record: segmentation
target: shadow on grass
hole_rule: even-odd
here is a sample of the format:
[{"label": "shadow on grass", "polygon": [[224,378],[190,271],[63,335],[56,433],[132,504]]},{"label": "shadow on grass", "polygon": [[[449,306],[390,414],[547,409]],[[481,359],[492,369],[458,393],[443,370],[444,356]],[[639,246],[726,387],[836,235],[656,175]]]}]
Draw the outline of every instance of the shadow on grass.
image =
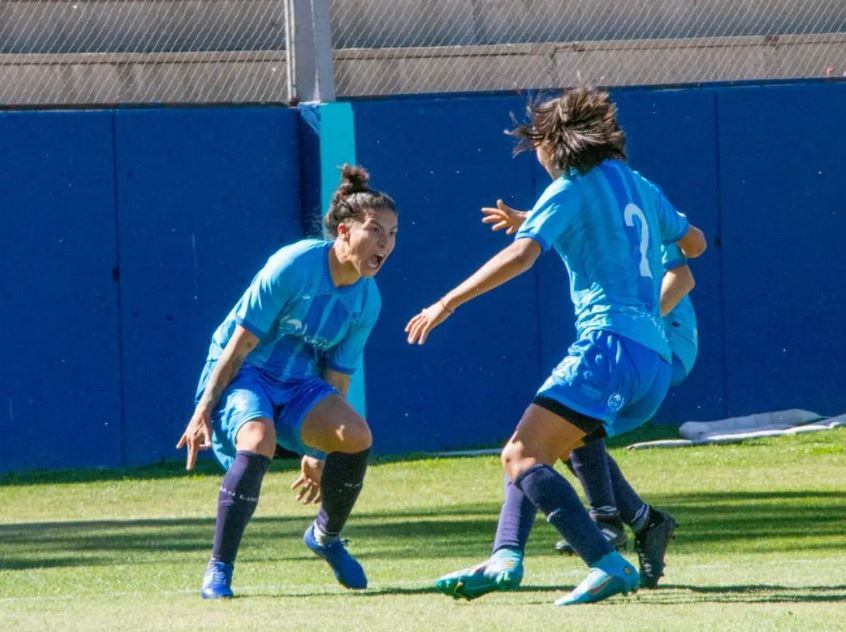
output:
[{"label": "shadow on grass", "polygon": [[[843,537],[842,517],[846,511],[846,494],[839,492],[727,492],[664,496],[655,500],[672,512],[681,525],[671,551],[684,552],[713,550],[752,553],[798,552],[831,549],[833,539]],[[204,518],[164,518],[154,519],[32,522],[0,525],[0,569],[23,570],[30,568],[117,565],[130,558],[141,564],[171,563],[208,550],[215,525],[212,514]],[[352,539],[352,549],[362,560],[480,558],[488,553],[499,511],[499,498],[490,502],[452,506],[424,511],[364,512],[354,514],[345,535]],[[310,519],[305,516],[264,515],[253,518],[243,548],[244,560],[260,547],[267,561],[297,561],[311,558],[298,542]],[[547,526],[530,541],[530,554],[554,555],[551,548],[554,539]],[[548,545],[540,539],[549,537]]]},{"label": "shadow on grass", "polygon": [[[171,460],[141,467],[106,469],[102,468],[62,470],[41,470],[17,473],[0,473],[0,486],[76,483],[121,481],[128,480],[154,480],[176,478],[182,478],[188,476],[222,476],[222,470],[215,460],[207,454],[202,454],[194,471],[190,474],[185,471],[184,460]],[[648,424],[632,432],[610,438],[607,442],[610,447],[624,446],[634,442],[678,437],[675,426],[653,426]],[[382,455],[372,459],[372,464],[376,465],[427,460],[438,458],[434,453],[412,453],[400,455]],[[271,467],[275,472],[296,470],[299,466],[299,457],[290,452],[283,457],[275,459]],[[499,448],[501,444],[477,446],[482,449]]]},{"label": "shadow on grass", "polygon": [[656,591],[643,591],[638,595],[642,595],[651,603],[659,603],[671,605],[708,602],[715,603],[788,603],[811,602],[846,602],[846,585],[828,585],[790,586],[767,584],[750,584],[711,586],[699,585],[664,584]]}]

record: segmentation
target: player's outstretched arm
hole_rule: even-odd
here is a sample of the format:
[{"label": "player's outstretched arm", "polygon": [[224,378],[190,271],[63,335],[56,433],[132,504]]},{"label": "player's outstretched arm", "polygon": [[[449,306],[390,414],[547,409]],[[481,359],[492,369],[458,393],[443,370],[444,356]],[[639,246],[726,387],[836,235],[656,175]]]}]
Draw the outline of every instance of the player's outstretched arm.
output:
[{"label": "player's outstretched arm", "polygon": [[221,395],[237,374],[245,358],[258,345],[259,338],[239,324],[223,351],[210,375],[203,394],[185,430],[176,446],[177,449],[187,446],[186,470],[194,469],[198,452],[211,447],[211,415]]},{"label": "player's outstretched arm", "polygon": [[695,279],[689,266],[687,265],[681,265],[666,271],[662,279],[662,284],[660,296],[660,306],[661,316],[663,317],[670,313],[678,304],[685,295],[692,291],[695,286]]},{"label": "player's outstretched arm", "polygon": [[408,335],[407,340],[409,344],[424,344],[429,333],[451,315],[460,305],[489,291],[531,268],[541,252],[541,246],[533,239],[526,238],[515,241],[498,253],[467,279],[435,303],[424,309],[410,320],[404,329]]},{"label": "player's outstretched arm", "polygon": [[484,216],[481,221],[486,224],[493,224],[491,227],[492,231],[499,231],[505,229],[507,235],[511,235],[515,233],[526,219],[527,212],[517,210],[507,205],[499,198],[496,203],[496,207],[484,207],[480,210]]},{"label": "player's outstretched arm", "polygon": [[677,243],[682,252],[687,259],[692,259],[698,257],[705,252],[707,246],[707,242],[703,232],[697,227],[690,223],[688,231]]}]

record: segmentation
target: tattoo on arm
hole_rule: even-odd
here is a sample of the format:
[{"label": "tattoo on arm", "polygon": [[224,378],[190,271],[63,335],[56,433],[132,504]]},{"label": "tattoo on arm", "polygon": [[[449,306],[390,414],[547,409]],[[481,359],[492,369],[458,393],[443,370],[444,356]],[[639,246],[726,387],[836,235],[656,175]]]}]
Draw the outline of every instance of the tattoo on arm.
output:
[{"label": "tattoo on arm", "polygon": [[255,347],[258,341],[242,337],[231,340],[225,348],[212,371],[200,401],[198,405],[203,407],[210,414],[216,405],[223,392],[227,388],[239,371],[246,357]]}]

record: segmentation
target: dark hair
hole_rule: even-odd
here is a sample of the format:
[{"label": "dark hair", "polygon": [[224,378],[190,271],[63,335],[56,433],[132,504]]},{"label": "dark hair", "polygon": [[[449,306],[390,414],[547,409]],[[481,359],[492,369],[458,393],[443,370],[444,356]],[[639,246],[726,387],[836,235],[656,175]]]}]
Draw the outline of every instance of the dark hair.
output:
[{"label": "dark hair", "polygon": [[345,164],[341,168],[341,183],[334,193],[327,211],[323,219],[324,232],[328,237],[335,238],[338,234],[338,226],[346,220],[351,219],[363,221],[366,210],[388,209],[396,213],[396,206],[394,201],[388,194],[368,188],[369,174],[364,167]]},{"label": "dark hair", "polygon": [[606,91],[587,86],[581,86],[564,91],[558,98],[528,104],[527,112],[531,123],[518,125],[507,133],[518,139],[514,154],[544,145],[551,151],[554,165],[565,173],[574,168],[583,174],[604,160],[611,158],[625,159],[625,136],[616,119],[617,109]]}]

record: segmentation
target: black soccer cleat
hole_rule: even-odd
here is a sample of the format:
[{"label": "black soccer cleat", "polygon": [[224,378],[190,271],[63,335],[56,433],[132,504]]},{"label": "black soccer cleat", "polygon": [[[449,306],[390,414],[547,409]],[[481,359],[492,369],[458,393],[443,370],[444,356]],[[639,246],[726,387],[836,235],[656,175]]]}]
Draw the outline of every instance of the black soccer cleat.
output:
[{"label": "black soccer cleat", "polygon": [[651,509],[652,514],[648,526],[635,536],[635,550],[638,554],[641,580],[641,588],[652,589],[657,587],[658,581],[663,575],[665,564],[665,554],[670,541],[674,536],[674,532],[677,527],[677,522],[669,514],[656,509]]},{"label": "black soccer cleat", "polygon": [[[622,522],[618,520],[614,521],[606,521],[600,518],[595,521],[598,527],[607,541],[618,551],[623,550],[627,547],[628,540],[625,529]],[[555,545],[555,550],[562,554],[566,554],[570,555],[575,553],[573,547],[567,540],[562,538]]]}]

